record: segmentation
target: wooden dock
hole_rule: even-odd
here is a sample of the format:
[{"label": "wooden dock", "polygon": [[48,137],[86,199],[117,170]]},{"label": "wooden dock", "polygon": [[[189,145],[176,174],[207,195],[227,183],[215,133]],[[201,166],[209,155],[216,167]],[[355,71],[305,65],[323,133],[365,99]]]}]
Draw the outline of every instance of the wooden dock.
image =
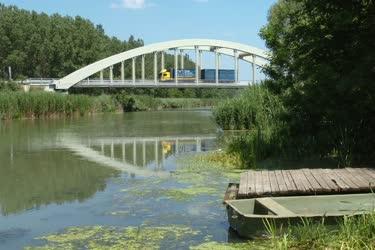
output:
[{"label": "wooden dock", "polygon": [[273,171],[269,170],[257,171],[252,170],[242,173],[240,179],[240,184],[230,184],[225,196],[225,200],[232,199],[240,199],[261,197],[274,196],[305,195],[316,195],[348,193],[363,193],[375,191],[375,169],[363,168],[345,168],[343,169],[310,169],[288,170],[277,170]]}]

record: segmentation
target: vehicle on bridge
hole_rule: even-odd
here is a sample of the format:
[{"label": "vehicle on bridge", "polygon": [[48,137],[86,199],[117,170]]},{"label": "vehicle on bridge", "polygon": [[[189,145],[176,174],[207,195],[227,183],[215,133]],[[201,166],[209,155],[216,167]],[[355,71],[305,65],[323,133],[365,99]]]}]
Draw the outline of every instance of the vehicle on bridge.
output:
[{"label": "vehicle on bridge", "polygon": [[[172,68],[168,70],[164,68],[159,74],[159,80],[162,82],[169,82],[174,81],[176,77],[181,81],[189,81],[194,82],[196,78],[196,69],[181,69],[177,70]],[[219,82],[224,83],[235,83],[235,70],[227,69],[219,69],[218,74]],[[199,78],[205,82],[216,82],[216,69],[202,69],[199,73]]]}]

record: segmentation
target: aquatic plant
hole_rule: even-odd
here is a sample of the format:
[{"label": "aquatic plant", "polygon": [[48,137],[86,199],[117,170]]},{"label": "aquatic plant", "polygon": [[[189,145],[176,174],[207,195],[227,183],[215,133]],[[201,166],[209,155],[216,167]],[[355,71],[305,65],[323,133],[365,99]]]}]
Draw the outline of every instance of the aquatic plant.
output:
[{"label": "aquatic plant", "polygon": [[98,226],[86,227],[74,227],[68,228],[62,233],[49,235],[37,238],[46,242],[45,245],[37,247],[27,247],[26,250],[59,249],[127,249],[131,250],[142,249],[160,249],[164,246],[173,246],[177,247],[184,242],[180,242],[187,237],[198,235],[200,232],[189,227],[175,225],[159,227],[155,227],[142,225],[138,227],[130,227],[122,228]]}]

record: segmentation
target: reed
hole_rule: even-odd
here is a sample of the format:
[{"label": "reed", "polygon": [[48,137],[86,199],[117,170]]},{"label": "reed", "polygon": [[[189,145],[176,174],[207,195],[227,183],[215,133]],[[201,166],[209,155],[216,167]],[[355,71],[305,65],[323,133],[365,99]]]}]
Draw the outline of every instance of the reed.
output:
[{"label": "reed", "polygon": [[109,96],[92,97],[84,95],[67,95],[55,93],[50,93],[38,91],[27,93],[20,92],[2,91],[0,94],[0,119],[34,118],[60,116],[83,115],[91,113],[113,111],[117,109],[116,104],[113,99]]}]

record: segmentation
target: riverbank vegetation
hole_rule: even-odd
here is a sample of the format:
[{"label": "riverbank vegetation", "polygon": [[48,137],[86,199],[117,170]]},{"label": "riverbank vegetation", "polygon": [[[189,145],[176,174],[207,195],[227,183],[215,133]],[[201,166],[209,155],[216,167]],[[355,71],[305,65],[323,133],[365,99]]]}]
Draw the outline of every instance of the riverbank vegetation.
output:
[{"label": "riverbank vegetation", "polygon": [[37,91],[28,93],[20,92],[1,91],[0,94],[0,119],[34,118],[66,116],[91,114],[101,112],[113,112],[117,110],[117,106],[114,100],[109,96],[92,97],[83,95],[69,95],[50,93]]},{"label": "riverbank vegetation", "polygon": [[324,221],[315,223],[309,220],[302,220],[299,225],[289,226],[282,231],[278,230],[271,220],[265,222],[268,227],[268,233],[271,239],[271,243],[272,249],[353,249],[375,249],[375,211],[374,213],[365,215],[345,217],[335,226],[325,224]]},{"label": "riverbank vegetation", "polygon": [[[91,21],[79,16],[74,17],[64,16],[57,14],[49,15],[42,13],[20,9],[15,6],[7,6],[0,3],[0,79],[10,79],[8,67],[12,68],[12,78],[21,80],[27,78],[61,78],[82,67],[109,56],[132,49],[143,46],[144,43],[142,39],[130,36],[128,40],[121,40],[117,38],[106,35],[102,25],[94,25]],[[153,77],[153,55],[147,55],[145,59],[145,73],[147,79]],[[165,64],[167,68],[173,66],[174,58],[172,55],[166,54],[165,59]],[[131,63],[125,62],[125,75],[130,77],[132,73]],[[115,64],[114,71],[115,80],[120,76],[120,66]],[[185,67],[193,67],[194,63],[190,60],[188,56],[185,56]],[[140,75],[140,60],[137,63],[137,75]],[[104,71],[104,77],[109,78],[109,71]],[[98,74],[92,77],[99,77]]]},{"label": "riverbank vegetation", "polygon": [[375,35],[375,26],[372,22],[375,8],[373,1],[353,1],[347,4],[327,2],[322,0],[280,0],[270,10],[268,24],[259,32],[272,52],[269,66],[264,69],[269,78],[258,88],[262,91],[257,92],[254,87],[248,90],[248,94],[222,103],[214,112],[216,121],[224,129],[246,129],[250,130],[246,135],[235,137],[228,147],[228,151],[239,154],[243,159],[243,167],[256,167],[256,161],[272,157],[284,157],[302,159],[314,157],[335,159],[339,166],[375,163],[375,154],[373,150],[375,143],[375,113],[373,97],[375,93],[373,62],[375,55],[372,49]]},{"label": "riverbank vegetation", "polygon": [[157,111],[155,110],[174,109],[208,108],[216,105],[219,99],[211,98],[156,98],[144,95],[129,95],[125,94],[109,95],[101,95],[95,96],[75,94],[71,95],[59,93],[53,93],[41,91],[32,91],[27,93],[19,91],[10,91],[7,86],[4,90],[0,90],[0,120],[4,120],[24,118],[48,118],[53,117],[82,116],[91,114],[113,112]]}]

